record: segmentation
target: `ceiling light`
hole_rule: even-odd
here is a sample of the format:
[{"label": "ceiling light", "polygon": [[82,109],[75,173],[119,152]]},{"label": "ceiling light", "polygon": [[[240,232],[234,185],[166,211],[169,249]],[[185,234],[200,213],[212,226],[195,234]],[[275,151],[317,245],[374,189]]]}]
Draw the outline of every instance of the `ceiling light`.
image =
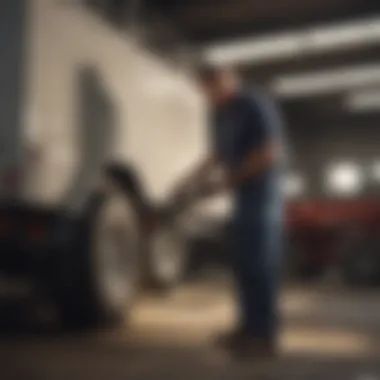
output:
[{"label": "ceiling light", "polygon": [[275,94],[281,97],[288,97],[286,98],[305,96],[312,96],[339,91],[366,85],[380,84],[380,63],[371,64],[351,67],[343,67],[332,70],[324,70],[291,75],[285,75],[278,78],[272,82],[271,87]]},{"label": "ceiling light", "polygon": [[358,165],[354,163],[346,162],[332,165],[327,169],[326,178],[326,189],[328,193],[337,195],[341,195],[345,196],[354,195],[358,193],[362,190],[363,184],[363,175]]},{"label": "ceiling light", "polygon": [[206,61],[216,64],[225,64],[251,62],[249,63],[274,60],[281,58],[288,58],[296,55],[299,53],[300,43],[300,39],[298,35],[294,33],[292,34],[285,34],[274,36],[269,36],[260,38],[253,40],[247,40],[239,42],[233,42],[225,45],[210,47],[204,50],[204,57]]}]

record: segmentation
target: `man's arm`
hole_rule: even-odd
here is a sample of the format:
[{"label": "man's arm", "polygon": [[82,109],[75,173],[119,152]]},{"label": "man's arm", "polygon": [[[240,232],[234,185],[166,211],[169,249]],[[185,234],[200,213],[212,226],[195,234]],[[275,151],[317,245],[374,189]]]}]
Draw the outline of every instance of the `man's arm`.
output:
[{"label": "man's arm", "polygon": [[248,180],[253,178],[259,175],[264,172],[272,166],[278,158],[279,148],[279,144],[275,141],[269,141],[262,147],[258,148],[254,148],[247,156],[243,161],[241,165],[231,173],[227,179],[227,187],[237,187],[241,185]]},{"label": "man's arm", "polygon": [[194,181],[201,182],[208,179],[217,166],[219,161],[216,155],[217,154],[211,154],[203,160],[197,167],[192,174],[189,179]]},{"label": "man's arm", "polygon": [[198,187],[202,183],[207,181],[213,173],[215,169],[219,166],[219,160],[216,154],[212,153],[202,160],[191,173],[184,178],[179,183],[176,187],[175,193],[179,193],[184,192],[193,185]]}]

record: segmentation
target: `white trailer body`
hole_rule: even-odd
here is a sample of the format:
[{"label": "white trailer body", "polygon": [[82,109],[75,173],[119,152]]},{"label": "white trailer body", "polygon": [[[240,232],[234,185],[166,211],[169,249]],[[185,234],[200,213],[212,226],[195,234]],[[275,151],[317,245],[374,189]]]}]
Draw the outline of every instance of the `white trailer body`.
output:
[{"label": "white trailer body", "polygon": [[182,263],[170,257],[158,270],[156,264],[163,259],[154,253],[181,251],[173,229],[159,231],[151,236],[144,236],[136,208],[129,195],[108,194],[95,197],[103,175],[103,164],[115,161],[134,171],[152,203],[163,201],[179,175],[201,157],[205,150],[205,105],[189,73],[183,68],[173,65],[147,50],[132,34],[120,33],[94,14],[81,1],[41,0],[13,0],[5,3],[1,13],[0,48],[2,55],[0,70],[3,98],[0,108],[1,133],[0,176],[0,272],[8,275],[33,277],[44,289],[48,289],[67,321],[87,324],[95,321],[120,319],[132,299],[131,292],[139,286],[135,283],[145,277],[165,285],[176,283]]},{"label": "white trailer body", "polygon": [[[204,105],[190,76],[180,68],[176,68],[138,44],[132,35],[121,34],[101,20],[84,6],[57,0],[33,0],[28,3],[30,8],[29,15],[26,69],[25,123],[22,130],[22,136],[35,152],[35,160],[26,162],[28,175],[24,183],[24,196],[37,201],[52,204],[66,201],[69,206],[77,207],[93,186],[97,178],[100,160],[115,159],[125,162],[136,168],[149,194],[153,199],[161,200],[180,173],[200,157],[204,150]],[[88,162],[87,154],[98,162]],[[77,179],[77,173],[87,173]],[[84,151],[97,149],[97,153]]]}]

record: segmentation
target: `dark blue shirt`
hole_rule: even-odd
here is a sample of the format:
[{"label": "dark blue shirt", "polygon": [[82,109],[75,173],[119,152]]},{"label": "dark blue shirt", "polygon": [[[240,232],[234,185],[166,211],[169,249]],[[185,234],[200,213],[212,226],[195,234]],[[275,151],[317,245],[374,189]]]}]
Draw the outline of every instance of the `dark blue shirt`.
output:
[{"label": "dark blue shirt", "polygon": [[[231,171],[240,166],[246,157],[255,149],[259,150],[267,144],[273,141],[278,141],[281,145],[282,135],[282,122],[280,114],[273,101],[258,91],[242,91],[227,103],[214,111],[212,126],[212,135],[213,147],[220,158]],[[283,161],[278,159],[270,168],[248,180],[237,189],[237,203],[242,209],[251,206],[257,211],[268,210],[281,198],[280,178]]]}]

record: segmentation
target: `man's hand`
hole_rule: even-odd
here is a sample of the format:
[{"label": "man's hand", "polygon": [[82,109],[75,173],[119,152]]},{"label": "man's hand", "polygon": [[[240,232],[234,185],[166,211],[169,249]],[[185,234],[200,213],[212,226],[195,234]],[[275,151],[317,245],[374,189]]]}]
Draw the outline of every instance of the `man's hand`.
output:
[{"label": "man's hand", "polygon": [[171,192],[171,198],[176,198],[184,196],[189,193],[190,193],[195,184],[194,185],[194,180],[191,178],[186,178],[186,179],[179,182]]},{"label": "man's hand", "polygon": [[213,180],[209,177],[208,179],[198,183],[194,183],[186,188],[181,188],[175,192],[170,196],[171,203],[177,207],[182,208],[186,208],[191,206],[195,203],[206,199],[207,198],[220,194],[230,189],[227,182],[221,178],[217,180]]},{"label": "man's hand", "polygon": [[200,197],[204,197],[204,198],[218,195],[227,192],[232,189],[231,188],[230,183],[226,177],[221,177],[223,178],[218,178],[217,180],[205,182],[201,188],[199,189]]}]

